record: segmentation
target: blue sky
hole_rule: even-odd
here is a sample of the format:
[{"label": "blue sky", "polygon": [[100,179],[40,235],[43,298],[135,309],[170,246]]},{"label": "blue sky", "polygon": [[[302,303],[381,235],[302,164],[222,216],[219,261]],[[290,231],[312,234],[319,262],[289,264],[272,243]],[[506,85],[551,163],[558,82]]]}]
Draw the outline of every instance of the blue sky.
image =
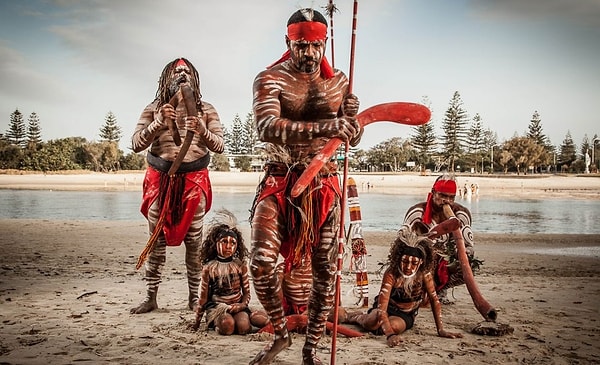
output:
[{"label": "blue sky", "polygon": [[[249,1],[245,0],[213,1],[182,0],[160,1],[0,0],[0,134],[7,130],[11,113],[18,108],[27,120],[32,111],[39,115],[44,140],[75,136],[96,140],[108,112],[113,111],[123,131],[121,148],[126,149],[141,110],[154,98],[160,73],[166,63],[178,57],[187,57],[200,72],[203,98],[217,107],[223,124],[230,127],[236,113],[243,119],[251,110],[252,82],[258,72],[278,58],[285,49],[285,24],[290,14],[302,7],[323,8],[328,1],[280,0]],[[578,147],[586,134],[590,139],[600,131],[600,1],[596,0],[405,0],[363,0],[359,2],[353,89],[360,99],[362,108],[389,101],[422,102],[427,95],[433,114],[432,121],[439,132],[444,113],[455,91],[459,92],[470,118],[479,113],[484,127],[497,132],[499,142],[525,133],[535,110],[540,114],[544,133],[558,146],[569,132]],[[353,0],[336,0],[339,11],[334,18],[335,67],[348,73]],[[394,136],[409,137],[411,128],[390,123],[376,123],[367,127],[360,147],[365,149]],[[331,38],[326,53],[331,58]]]}]

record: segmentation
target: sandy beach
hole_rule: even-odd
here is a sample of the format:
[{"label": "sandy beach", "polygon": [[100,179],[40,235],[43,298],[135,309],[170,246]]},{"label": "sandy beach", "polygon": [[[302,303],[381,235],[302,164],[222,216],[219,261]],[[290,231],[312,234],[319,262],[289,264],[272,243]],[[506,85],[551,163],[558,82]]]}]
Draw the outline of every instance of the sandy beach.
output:
[{"label": "sandy beach", "polygon": [[[136,260],[148,238],[146,223],[142,218],[138,221],[0,220],[0,275],[0,364],[70,364],[83,362],[93,364],[247,364],[268,342],[270,336],[256,333],[245,336],[220,336],[211,331],[192,332],[186,328],[195,315],[187,309],[187,288],[182,247],[169,248],[158,300],[160,309],[149,314],[131,315],[128,310],[142,301],[145,291],[141,271],[135,271]],[[455,304],[443,306],[443,321],[447,330],[462,332],[463,339],[438,338],[430,309],[421,309],[414,328],[403,334],[404,344],[395,348],[386,347],[385,338],[366,334],[358,339],[338,336],[336,363],[352,365],[385,364],[600,364],[600,238],[596,235],[527,235],[479,234],[475,233],[477,256],[485,262],[476,277],[480,290],[498,313],[497,322],[510,325],[515,332],[501,337],[476,335],[470,330],[484,320],[473,304],[465,287],[459,287],[452,292]],[[533,178],[459,177],[459,183],[478,183],[481,193],[515,197],[535,195],[550,198],[600,199],[600,180],[596,177],[555,176]],[[0,188],[71,190],[140,190],[144,173],[132,172],[121,174],[19,175],[0,173]],[[354,175],[359,186],[367,183],[382,192],[425,194],[436,176],[398,175]],[[370,300],[376,295],[382,280],[377,268],[387,255],[394,232],[365,232],[369,258]],[[254,190],[261,174],[210,173],[215,189]],[[273,364],[299,364],[304,335],[294,334],[292,347],[280,353]],[[352,308],[356,300],[352,293],[353,276],[345,263],[342,279],[342,305]],[[326,364],[330,361],[331,337],[328,333],[321,341],[318,354]],[[250,305],[257,308],[259,304],[254,295]]]},{"label": "sandy beach", "polygon": [[[529,198],[536,197],[570,199],[600,199],[600,174],[576,175],[504,175],[500,174],[490,175],[464,175],[458,174],[456,178],[459,186],[475,184],[479,187],[479,194],[512,198]],[[144,175],[143,171],[136,171],[113,173],[70,172],[58,174],[25,173],[14,171],[0,171],[0,189],[25,189],[115,191],[141,191]],[[438,174],[422,175],[414,173],[384,174],[350,173],[349,176],[354,178],[360,191],[364,191],[368,188],[375,192],[390,194],[426,195]],[[263,174],[259,172],[226,172],[210,171],[210,177],[214,192],[254,192]]]}]

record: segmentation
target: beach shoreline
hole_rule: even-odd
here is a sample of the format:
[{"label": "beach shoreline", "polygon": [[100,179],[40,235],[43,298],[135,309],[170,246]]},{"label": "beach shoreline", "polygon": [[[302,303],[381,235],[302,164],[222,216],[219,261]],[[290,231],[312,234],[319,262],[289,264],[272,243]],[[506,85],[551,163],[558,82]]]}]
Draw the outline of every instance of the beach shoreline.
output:
[{"label": "beach shoreline", "polygon": [[[478,185],[478,195],[512,198],[584,199],[600,199],[600,175],[520,175],[465,175],[457,174],[456,178],[459,187]],[[79,191],[141,191],[144,177],[144,171],[128,171],[116,173],[99,173],[79,171],[51,174],[18,172],[14,171],[0,171],[0,189],[29,189]],[[351,173],[347,176],[354,178],[360,193],[368,190],[375,193],[402,195],[426,195],[438,175],[422,175],[415,173],[381,174]],[[263,175],[259,172],[228,172],[210,171],[213,192],[254,192]]]},{"label": "beach shoreline", "polygon": [[[134,270],[137,259],[148,239],[147,223],[141,216],[139,220],[113,221],[98,220],[0,219],[0,330],[0,364],[67,364],[84,361],[93,364],[246,364],[271,340],[269,335],[255,333],[245,336],[219,336],[213,331],[192,332],[186,328],[195,315],[187,309],[187,288],[183,247],[169,247],[158,298],[159,310],[141,315],[131,315],[128,310],[144,299],[145,288],[141,270]],[[421,309],[414,328],[403,334],[404,344],[395,348],[388,348],[383,337],[367,334],[359,338],[338,337],[336,358],[338,363],[346,365],[421,364],[600,364],[600,236],[590,234],[482,234],[474,231],[476,256],[485,263],[475,277],[481,292],[497,311],[499,323],[511,325],[515,332],[501,337],[475,335],[470,330],[484,320],[475,308],[465,287],[461,286],[450,292],[456,304],[443,306],[444,329],[461,332],[464,338],[451,340],[437,337],[430,309]],[[459,176],[459,184],[474,183],[479,185],[481,195],[519,199],[600,199],[600,178],[578,176],[510,177]],[[144,173],[136,171],[112,174],[89,173],[69,174],[0,174],[0,189],[27,189],[101,191],[141,191]],[[360,190],[388,194],[426,195],[437,176],[352,174]],[[385,261],[396,232],[364,231],[368,254],[369,295],[371,304],[381,284],[380,264]],[[219,192],[254,192],[262,175],[258,173],[211,173],[213,190]],[[273,365],[299,364],[304,335],[292,334],[293,346],[277,355]],[[342,271],[342,305],[352,308],[356,299],[352,293],[354,277],[345,259]],[[331,334],[325,334],[319,346],[317,355],[327,364],[330,358]],[[241,226],[248,246],[250,234],[248,226]],[[253,292],[251,307],[260,307]]]},{"label": "beach shoreline", "polygon": [[[93,364],[247,364],[268,342],[271,336],[255,333],[245,336],[219,336],[213,331],[192,332],[186,328],[195,316],[188,309],[183,247],[169,247],[158,298],[159,310],[141,315],[131,315],[128,310],[143,299],[145,290],[141,271],[135,271],[135,263],[148,238],[146,221],[96,221],[0,219],[0,249],[4,253],[0,258],[0,362],[6,364],[64,364],[84,361]],[[408,364],[591,364],[600,362],[600,307],[600,256],[581,255],[574,248],[600,248],[598,235],[530,235],[476,234],[476,255],[485,262],[476,279],[482,293],[498,313],[498,322],[510,325],[515,332],[501,337],[474,335],[470,330],[484,320],[475,308],[464,285],[451,292],[456,304],[443,306],[443,319],[446,330],[462,332],[463,339],[445,339],[437,336],[431,313],[427,308],[420,310],[414,328],[403,334],[404,343],[396,348],[386,347],[384,337],[367,334],[359,338],[338,337],[336,360],[341,364],[356,365]],[[371,303],[381,284],[380,265],[385,259],[395,232],[364,232],[368,253],[369,295]],[[279,354],[273,364],[298,365],[304,336],[292,333],[293,346]],[[342,280],[342,305],[352,308],[357,298],[352,295],[353,276],[344,260]],[[319,345],[318,355],[325,363],[330,360],[331,336],[326,334]],[[253,292],[251,308],[259,305]],[[249,237],[249,227],[242,230],[245,237]]]}]

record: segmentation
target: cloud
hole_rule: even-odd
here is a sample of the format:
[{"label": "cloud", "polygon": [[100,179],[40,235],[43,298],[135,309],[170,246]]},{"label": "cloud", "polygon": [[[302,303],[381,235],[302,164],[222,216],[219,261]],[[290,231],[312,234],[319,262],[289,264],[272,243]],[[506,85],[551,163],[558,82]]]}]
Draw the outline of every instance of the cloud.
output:
[{"label": "cloud", "polygon": [[554,20],[563,20],[579,26],[596,28],[600,27],[600,2],[597,0],[573,0],[569,1],[559,0],[505,0],[501,1],[491,0],[470,0],[475,14],[486,18],[509,19]]},{"label": "cloud", "polygon": [[62,82],[45,73],[41,72],[22,54],[18,51],[7,46],[6,42],[0,42],[0,79],[4,86],[0,88],[0,97],[4,100],[15,100],[15,102],[22,100],[35,99],[50,103],[57,102],[69,97],[70,91],[64,86]]}]

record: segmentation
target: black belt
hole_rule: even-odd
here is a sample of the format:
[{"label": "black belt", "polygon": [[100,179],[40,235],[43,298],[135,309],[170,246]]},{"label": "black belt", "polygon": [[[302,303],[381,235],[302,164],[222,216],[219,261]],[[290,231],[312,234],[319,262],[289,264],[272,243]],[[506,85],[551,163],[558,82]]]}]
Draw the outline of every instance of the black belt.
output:
[{"label": "black belt", "polygon": [[[194,161],[189,162],[185,162],[181,164],[176,173],[186,173],[195,171],[199,171],[207,168],[210,162],[210,153],[208,153],[201,158]],[[172,164],[172,161],[168,161],[160,157],[156,156],[151,153],[147,153],[147,161],[150,166],[161,172],[168,173],[169,170]]]}]

